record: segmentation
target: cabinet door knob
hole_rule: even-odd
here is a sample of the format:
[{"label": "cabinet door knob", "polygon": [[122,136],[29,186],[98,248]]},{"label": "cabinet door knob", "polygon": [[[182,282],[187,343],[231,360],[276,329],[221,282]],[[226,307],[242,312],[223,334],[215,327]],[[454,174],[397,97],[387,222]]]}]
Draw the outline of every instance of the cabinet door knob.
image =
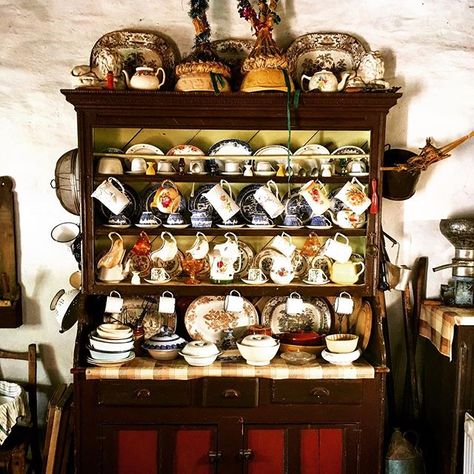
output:
[{"label": "cabinet door knob", "polygon": [[327,397],[330,395],[330,391],[327,388],[323,387],[314,387],[310,392],[310,394],[319,400]]},{"label": "cabinet door knob", "polygon": [[220,451],[209,451],[208,454],[209,461],[211,464],[215,464],[220,460],[222,456],[222,452]]},{"label": "cabinet door knob", "polygon": [[253,453],[252,449],[240,449],[239,452],[239,456],[242,460],[247,461],[249,461],[251,458],[253,454]]},{"label": "cabinet door knob", "polygon": [[150,390],[146,389],[140,389],[135,391],[135,397],[138,399],[145,399],[150,398],[151,394]]},{"label": "cabinet door knob", "polygon": [[240,392],[234,389],[227,389],[222,392],[222,397],[225,399],[236,399],[240,398],[241,395]]}]

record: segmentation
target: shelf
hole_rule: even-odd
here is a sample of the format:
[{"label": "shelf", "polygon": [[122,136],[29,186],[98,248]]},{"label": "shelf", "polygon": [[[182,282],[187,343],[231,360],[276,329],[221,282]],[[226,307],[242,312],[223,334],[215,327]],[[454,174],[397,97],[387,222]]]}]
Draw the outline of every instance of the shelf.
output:
[{"label": "shelf", "polygon": [[321,229],[317,230],[305,228],[297,229],[287,229],[278,227],[267,229],[244,228],[236,229],[230,229],[210,228],[206,229],[189,227],[185,229],[173,229],[162,227],[163,226],[153,229],[143,229],[135,227],[131,227],[126,229],[116,229],[103,226],[96,226],[95,233],[96,236],[107,235],[111,232],[117,232],[123,235],[137,235],[144,230],[149,236],[159,235],[164,231],[168,231],[175,235],[180,235],[185,236],[190,235],[194,235],[199,231],[209,236],[222,236],[228,232],[238,233],[240,239],[249,236],[272,236],[281,234],[283,232],[290,232],[292,236],[306,236],[311,233],[315,233],[320,236],[330,236],[335,234],[335,232],[342,232],[349,237],[366,236],[366,229],[342,229],[338,227],[334,227],[330,229]]},{"label": "shelf", "polygon": [[[303,184],[312,179],[317,179],[324,183],[345,183],[353,177],[349,175],[343,176],[321,177],[312,177],[308,176],[304,177],[289,177],[263,176],[256,176],[248,177],[241,175],[218,175],[214,176],[208,175],[194,175],[190,174],[180,175],[179,174],[167,175],[160,174],[154,175],[133,175],[129,174],[119,175],[95,174],[95,183],[101,182],[111,177],[113,177],[125,183],[136,182],[157,183],[166,179],[176,182],[188,182],[217,183],[223,179],[234,182],[245,183],[265,183],[270,180],[272,180],[277,183],[284,184],[288,183],[293,184]],[[368,176],[356,177],[361,183],[368,183]]]},{"label": "shelf", "polygon": [[367,293],[365,285],[347,285],[329,284],[317,286],[318,285],[308,285],[301,282],[297,282],[286,285],[279,285],[272,283],[268,283],[261,285],[250,285],[239,282],[228,284],[213,284],[205,282],[195,285],[184,284],[183,279],[179,279],[168,283],[160,284],[151,284],[143,283],[139,285],[133,285],[129,282],[125,283],[108,283],[96,282],[93,286],[93,293],[107,295],[113,290],[117,290],[123,295],[153,295],[160,294],[166,290],[170,291],[176,296],[221,295],[228,294],[232,289],[236,289],[244,296],[283,296],[295,291],[304,296],[325,296],[336,295],[345,290],[354,296],[361,296]]}]

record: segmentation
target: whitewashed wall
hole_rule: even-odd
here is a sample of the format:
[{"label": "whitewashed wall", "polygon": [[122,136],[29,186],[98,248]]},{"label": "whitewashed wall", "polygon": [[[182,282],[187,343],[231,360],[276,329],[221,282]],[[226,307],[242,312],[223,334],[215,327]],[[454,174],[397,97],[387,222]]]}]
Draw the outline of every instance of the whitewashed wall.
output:
[{"label": "whitewashed wall", "polygon": [[[58,289],[67,286],[70,273],[75,270],[75,263],[68,251],[49,238],[51,227],[64,220],[77,220],[62,209],[49,185],[57,158],[64,152],[76,146],[75,112],[59,92],[60,88],[69,86],[69,71],[73,65],[87,63],[90,51],[96,40],[108,31],[137,28],[158,30],[172,38],[184,54],[191,48],[193,33],[185,0],[126,1],[80,0],[69,2],[54,0],[0,0],[0,175],[10,175],[15,179],[18,197],[21,259],[21,279],[24,289],[24,326],[14,330],[0,329],[0,347],[22,351],[32,341],[39,345],[42,359],[39,370],[40,383],[46,391],[53,384],[70,379],[74,331],[60,335],[48,302]],[[282,0],[280,10],[283,21],[276,31],[276,39],[284,48],[297,36],[305,33],[326,31],[352,33],[371,48],[381,50],[386,60],[387,75],[393,83],[403,86],[404,96],[388,118],[387,140],[394,146],[415,149],[422,146],[426,136],[434,136],[437,144],[444,144],[470,131],[474,124],[472,103],[474,70],[473,39],[474,2],[467,0],[342,0],[338,2],[317,2],[313,0]],[[404,203],[384,201],[384,220],[386,231],[402,240],[402,261],[409,264],[419,255],[429,255],[431,266],[449,261],[454,251],[438,232],[438,222],[442,218],[460,214],[473,215],[473,142],[455,151],[451,158],[434,166],[424,173],[415,196]],[[231,37],[242,38],[250,37],[248,25],[237,16],[235,0],[213,0],[209,15],[214,39]],[[448,272],[429,276],[429,293],[437,296],[439,284],[448,279]],[[392,298],[392,321],[396,326],[401,321],[396,298]],[[393,349],[401,349],[397,341]]]}]

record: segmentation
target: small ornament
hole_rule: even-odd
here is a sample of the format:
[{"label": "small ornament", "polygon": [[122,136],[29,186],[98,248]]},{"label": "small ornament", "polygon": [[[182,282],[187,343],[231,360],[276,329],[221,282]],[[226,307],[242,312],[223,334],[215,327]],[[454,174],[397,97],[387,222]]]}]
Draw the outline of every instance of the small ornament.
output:
[{"label": "small ornament", "polygon": [[185,161],[183,157],[182,156],[179,160],[178,167],[178,174],[180,175],[184,175],[185,173]]}]

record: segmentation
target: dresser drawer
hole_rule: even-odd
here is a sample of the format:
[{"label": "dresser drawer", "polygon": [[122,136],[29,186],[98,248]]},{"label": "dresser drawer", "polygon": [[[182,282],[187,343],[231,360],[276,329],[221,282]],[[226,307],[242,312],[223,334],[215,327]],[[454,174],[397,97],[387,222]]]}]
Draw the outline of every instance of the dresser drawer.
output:
[{"label": "dresser drawer", "polygon": [[259,388],[258,379],[248,378],[237,379],[235,378],[204,378],[202,387],[203,393],[202,405],[206,407],[256,407],[258,404],[258,392]]},{"label": "dresser drawer", "polygon": [[301,403],[304,404],[352,404],[356,405],[361,403],[363,395],[363,385],[362,381],[345,380],[338,381],[310,380],[275,380],[272,384],[272,403],[293,404]]},{"label": "dresser drawer", "polygon": [[99,383],[98,398],[99,405],[163,406],[186,406],[191,404],[191,393],[190,384],[185,381],[144,381],[104,381]]}]

